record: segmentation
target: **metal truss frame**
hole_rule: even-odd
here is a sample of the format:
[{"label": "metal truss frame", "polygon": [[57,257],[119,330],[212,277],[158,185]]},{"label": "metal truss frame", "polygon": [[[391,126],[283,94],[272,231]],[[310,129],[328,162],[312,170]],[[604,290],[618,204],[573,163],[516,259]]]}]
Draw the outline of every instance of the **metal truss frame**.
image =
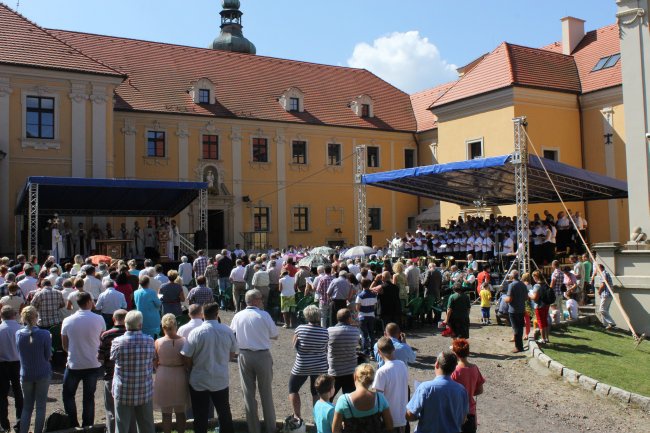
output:
[{"label": "metal truss frame", "polygon": [[369,217],[367,207],[367,202],[366,185],[362,183],[362,177],[366,171],[366,145],[356,145],[354,151],[354,166],[355,198],[357,214],[357,245],[365,245],[368,231]]},{"label": "metal truss frame", "polygon": [[208,250],[208,195],[208,191],[205,187],[199,190],[199,229],[203,231],[205,235],[205,248],[207,252]]},{"label": "metal truss frame", "polygon": [[517,211],[516,238],[516,246],[520,275],[529,272],[530,266],[530,256],[529,241],[530,237],[528,203],[529,205],[528,186],[528,153],[526,137],[524,129],[527,124],[525,116],[513,118],[514,126],[514,150],[512,158],[512,164],[514,165],[515,185],[515,202]]},{"label": "metal truss frame", "polygon": [[39,210],[39,185],[35,183],[31,183],[28,188],[30,188],[28,192],[29,196],[28,201],[29,205],[28,212],[28,254],[31,258],[32,255],[38,255],[38,230],[39,226],[38,222]]}]

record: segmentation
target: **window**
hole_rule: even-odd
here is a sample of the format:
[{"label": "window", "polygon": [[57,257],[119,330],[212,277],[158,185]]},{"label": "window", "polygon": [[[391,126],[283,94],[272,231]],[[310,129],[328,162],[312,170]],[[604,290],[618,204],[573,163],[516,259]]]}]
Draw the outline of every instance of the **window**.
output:
[{"label": "window", "polygon": [[165,157],[165,132],[159,131],[148,131],[147,136],[147,157]]},{"label": "window", "polygon": [[483,156],[483,140],[467,141],[467,158],[470,160],[484,157]]},{"label": "window", "polygon": [[368,208],[368,230],[381,230],[381,208]]},{"label": "window", "polygon": [[552,150],[544,149],[543,152],[543,157],[554,161],[558,161],[558,151],[556,150]]},{"label": "window", "polygon": [[327,152],[328,160],[328,165],[337,166],[341,166],[341,145],[337,143],[329,143]]},{"label": "window", "polygon": [[306,207],[295,207],[293,210],[293,227],[294,231],[309,231],[309,209]]},{"label": "window", "polygon": [[405,162],[404,164],[405,168],[411,168],[415,166],[415,151],[412,149],[405,149],[404,152],[404,158]]},{"label": "window", "polygon": [[592,70],[592,72],[613,67],[617,64],[621,56],[619,52],[610,56],[605,56],[607,57],[600,58]]},{"label": "window", "polygon": [[294,112],[299,112],[300,110],[300,99],[296,97],[291,97],[289,100],[289,111]]},{"label": "window", "polygon": [[370,117],[370,104],[362,104],[361,107],[361,117],[366,118]]},{"label": "window", "polygon": [[292,141],[292,164],[306,164],[307,143],[304,141]]},{"label": "window", "polygon": [[26,101],[26,138],[54,139],[54,98],[50,97],[39,97],[27,96]]},{"label": "window", "polygon": [[219,160],[219,139],[218,135],[203,135],[202,142],[202,155],[203,159]]},{"label": "window", "polygon": [[257,138],[253,138],[252,147],[252,152],[253,162],[261,162],[265,163],[268,162],[268,140],[265,138],[261,138],[255,137]]},{"label": "window", "polygon": [[368,146],[367,149],[367,167],[379,167],[379,148],[374,146]]},{"label": "window", "polygon": [[199,103],[202,104],[209,104],[210,102],[210,90],[208,89],[199,89]]},{"label": "window", "polygon": [[254,207],[253,213],[254,231],[257,232],[269,232],[269,207]]}]

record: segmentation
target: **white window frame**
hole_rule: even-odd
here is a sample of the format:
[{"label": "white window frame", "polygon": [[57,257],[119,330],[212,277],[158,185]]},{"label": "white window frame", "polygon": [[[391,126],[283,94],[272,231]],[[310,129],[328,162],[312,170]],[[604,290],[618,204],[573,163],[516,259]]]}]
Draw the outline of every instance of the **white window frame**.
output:
[{"label": "white window frame", "polygon": [[[159,160],[164,160],[169,158],[169,134],[166,128],[146,128],[144,135],[144,157],[147,158]],[[148,138],[149,132],[163,132],[165,136],[164,145],[164,156],[152,156],[148,155]]]},{"label": "white window frame", "polygon": [[560,162],[561,153],[561,149],[558,147],[550,147],[542,146],[542,156],[541,154],[542,158],[544,154],[544,151],[553,151],[555,152],[557,157],[556,161],[559,162]]},{"label": "white window frame", "polygon": [[[249,144],[250,154],[250,162],[253,164],[267,164],[271,163],[271,142],[270,138],[266,135],[262,134],[254,134],[250,136]],[[266,139],[267,147],[267,161],[255,161],[253,158],[253,142],[255,138],[260,139]]]},{"label": "white window frame", "polygon": [[[351,101],[349,105],[352,110],[355,114],[357,116],[361,118],[374,118],[374,101],[370,96],[366,94],[362,94],[357,97],[352,101]],[[369,116],[365,117],[363,115],[363,108],[362,108],[365,103],[369,106]]]},{"label": "white window frame", "polygon": [[[309,164],[310,160],[309,159],[309,142],[307,139],[296,137],[291,140],[290,152],[289,160],[291,165],[305,166]],[[297,163],[293,161],[293,146],[294,142],[304,142],[305,144],[305,162],[303,163]]]},{"label": "white window frame", "polygon": [[[272,206],[269,204],[263,203],[251,204],[251,232],[256,233],[272,233]],[[255,231],[255,208],[267,208],[268,212],[268,231]]]},{"label": "white window frame", "polygon": [[199,104],[206,104],[199,102],[199,90],[204,89],[210,92],[209,104],[215,104],[216,101],[215,90],[216,85],[210,79],[203,77],[191,83],[193,85],[190,89],[189,93],[194,103]]},{"label": "white window frame", "polygon": [[[484,137],[480,137],[476,138],[468,139],[465,142],[466,156],[466,160],[475,159],[485,158]],[[478,158],[470,158],[470,144],[475,143],[480,141],[481,149],[481,156]]]},{"label": "white window frame", "polygon": [[[24,90],[21,94],[21,110],[22,114],[21,137],[21,148],[32,148],[42,150],[53,149],[57,150],[61,148],[60,131],[61,131],[60,120],[60,95],[52,92],[48,89],[38,88],[34,90]],[[54,138],[52,139],[27,137],[26,133],[27,109],[27,97],[45,97],[54,99]]]},{"label": "white window frame", "polygon": [[[221,144],[221,138],[220,134],[216,133],[206,132],[202,132],[199,136],[200,159],[206,161],[222,161]],[[204,136],[217,136],[217,149],[218,159],[208,159],[204,158],[203,153],[203,140]]]},{"label": "white window frame", "polygon": [[[343,144],[338,142],[333,141],[329,141],[326,143],[325,150],[326,166],[331,167],[342,167],[343,165]],[[330,164],[329,159],[329,154],[328,150],[330,144],[339,146],[339,154],[340,158],[339,159],[340,163],[338,165]]]},{"label": "white window frame", "polygon": [[[311,219],[312,211],[310,205],[302,204],[296,204],[291,206],[291,213],[290,213],[292,232],[299,233],[310,233],[312,230]],[[299,208],[303,208],[307,209],[307,230],[297,230],[294,219],[294,212]]]},{"label": "white window frame", "polygon": [[[366,162],[367,168],[381,168],[382,157],[381,152],[381,147],[377,145],[366,145]],[[368,165],[369,154],[368,149],[373,148],[377,149],[377,164],[373,166]]]},{"label": "white window frame", "polygon": [[[383,231],[383,208],[379,206],[368,206],[368,217],[367,215],[368,221],[368,231],[377,232]],[[379,227],[380,228],[371,228],[370,225],[371,221],[370,214],[370,210],[372,209],[379,209],[380,222]]]},{"label": "white window frame", "polygon": [[[278,101],[284,110],[288,112],[304,112],[304,94],[299,88],[295,87],[290,87],[282,93],[282,94],[278,99]],[[298,110],[291,110],[291,101],[292,97],[298,99]]]}]

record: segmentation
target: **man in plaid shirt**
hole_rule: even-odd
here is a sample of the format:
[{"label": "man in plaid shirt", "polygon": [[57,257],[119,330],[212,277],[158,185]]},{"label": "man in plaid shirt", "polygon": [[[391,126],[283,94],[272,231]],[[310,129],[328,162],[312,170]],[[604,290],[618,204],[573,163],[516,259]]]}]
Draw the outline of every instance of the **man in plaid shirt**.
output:
[{"label": "man in plaid shirt", "polygon": [[560,315],[555,316],[560,322],[563,317],[563,296],[562,287],[564,280],[564,274],[560,268],[560,264],[558,260],[554,260],[552,263],[553,271],[551,278],[551,282],[550,287],[554,290],[556,297],[555,304]]},{"label": "man in plaid shirt", "polygon": [[330,266],[325,266],[325,272],[319,279],[315,288],[315,292],[317,296],[319,301],[319,305],[321,316],[321,326],[327,328],[330,317],[330,300],[327,291],[333,279],[331,274],[332,270]]},{"label": "man in plaid shirt", "polygon": [[208,259],[205,255],[205,253],[202,249],[197,252],[198,256],[197,259],[194,260],[193,265],[194,277],[196,278],[200,276],[203,276],[208,265]]},{"label": "man in plaid shirt", "polygon": [[40,328],[48,329],[56,325],[61,324],[62,320],[60,311],[65,305],[61,292],[53,289],[50,280],[43,280],[41,290],[37,291],[30,304],[38,310],[38,321],[37,323]]},{"label": "man in plaid shirt", "polygon": [[129,433],[131,418],[135,417],[138,432],[154,433],[155,429],[153,417],[153,363],[155,352],[153,338],[141,332],[143,317],[139,311],[134,310],[127,313],[125,321],[127,333],[113,341],[110,354],[110,360],[115,362],[112,392],[115,404],[116,422],[116,433]]},{"label": "man in plaid shirt", "polygon": [[200,276],[196,278],[197,283],[197,287],[193,288],[189,293],[187,298],[190,305],[193,304],[197,304],[202,305],[214,302],[214,298],[212,290],[206,286],[206,280],[205,276]]}]

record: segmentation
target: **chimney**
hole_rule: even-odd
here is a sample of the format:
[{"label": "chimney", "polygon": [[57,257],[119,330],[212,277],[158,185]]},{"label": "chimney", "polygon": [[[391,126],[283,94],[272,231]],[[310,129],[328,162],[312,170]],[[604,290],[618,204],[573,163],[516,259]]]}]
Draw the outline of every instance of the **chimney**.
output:
[{"label": "chimney", "polygon": [[568,16],[561,19],[562,25],[562,52],[566,55],[571,55],[574,50],[583,38],[585,35],[584,25],[585,21],[581,19],[569,16]]}]

